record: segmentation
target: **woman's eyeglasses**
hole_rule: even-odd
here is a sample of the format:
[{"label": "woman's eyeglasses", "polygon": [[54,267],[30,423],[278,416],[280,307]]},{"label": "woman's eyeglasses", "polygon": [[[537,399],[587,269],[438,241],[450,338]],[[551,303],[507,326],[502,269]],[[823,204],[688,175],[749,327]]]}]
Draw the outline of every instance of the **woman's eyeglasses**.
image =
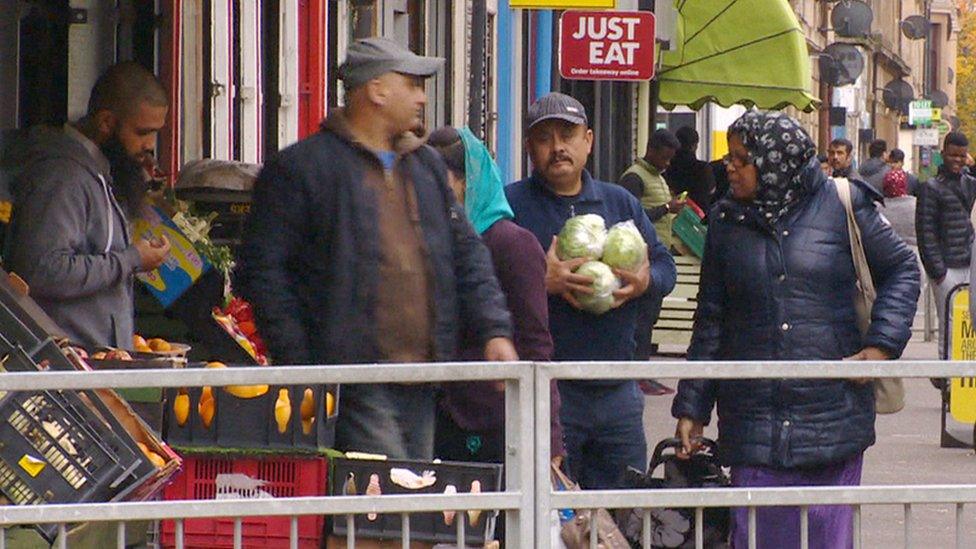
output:
[{"label": "woman's eyeglasses", "polygon": [[741,155],[736,155],[731,153],[726,156],[724,160],[726,165],[730,164],[737,168],[743,168],[754,163],[751,154]]}]

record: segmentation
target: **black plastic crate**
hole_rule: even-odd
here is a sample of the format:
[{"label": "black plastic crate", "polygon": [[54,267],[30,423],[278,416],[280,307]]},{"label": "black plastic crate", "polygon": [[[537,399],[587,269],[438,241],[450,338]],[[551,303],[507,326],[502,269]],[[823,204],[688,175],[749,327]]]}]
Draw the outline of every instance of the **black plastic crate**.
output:
[{"label": "black plastic crate", "polygon": [[73,371],[77,369],[64,354],[56,342],[50,338],[41,341],[32,347],[27,348],[10,340],[5,333],[0,332],[0,366],[9,371],[44,371],[48,370],[63,371]]},{"label": "black plastic crate", "polygon": [[[103,502],[123,497],[154,475],[157,471],[95,393],[80,391],[23,391],[4,394],[0,400],[0,491],[14,505],[29,505],[57,503]],[[57,525],[37,525],[37,530],[51,542],[57,534]]]},{"label": "black plastic crate", "polygon": [[[371,475],[378,475],[382,494],[443,494],[448,485],[454,485],[458,493],[470,493],[473,480],[480,483],[482,492],[501,492],[503,476],[503,464],[455,462],[431,462],[412,460],[377,460],[334,458],[330,474],[329,495],[348,495],[347,484],[355,484],[357,495],[363,495],[368,487]],[[481,547],[493,538],[498,511],[485,511],[480,514],[476,523],[472,525],[466,512],[457,512],[451,525],[446,523],[443,513],[416,513],[410,515],[411,539],[435,543],[457,543],[457,520],[466,520],[465,545]],[[357,538],[387,540],[399,540],[402,535],[402,520],[400,514],[378,514],[373,521],[368,515],[355,515],[355,529]],[[431,486],[416,490],[404,488],[391,482],[390,471],[395,468],[405,468],[419,475],[426,471],[433,471],[437,481]],[[342,538],[347,532],[347,519],[344,515],[331,518],[331,534]]]},{"label": "black plastic crate", "polygon": [[194,187],[190,188],[177,189],[176,194],[179,199],[192,202],[194,210],[198,213],[204,215],[211,213],[217,214],[211,225],[210,238],[217,245],[239,246],[242,238],[244,224],[251,208],[251,192],[236,190]]},{"label": "black plastic crate", "polygon": [[[302,385],[284,386],[270,385],[266,394],[252,398],[239,398],[225,391],[223,387],[215,387],[211,389],[215,404],[215,413],[209,428],[205,427],[198,408],[203,388],[193,387],[182,389],[171,388],[166,390],[165,427],[165,440],[172,446],[181,448],[261,449],[316,453],[325,448],[333,448],[335,439],[335,427],[340,404],[339,385],[330,384],[325,386]],[[279,432],[274,412],[279,393],[282,388],[288,389],[292,409],[287,430],[283,433]],[[303,432],[301,413],[301,404],[306,388],[312,388],[316,413],[316,419],[309,435]],[[189,398],[189,414],[185,423],[180,426],[175,414],[175,401],[179,392],[185,392]],[[334,398],[333,414],[322,421],[325,411],[325,391],[331,392]],[[201,367],[200,363],[191,366]]]}]

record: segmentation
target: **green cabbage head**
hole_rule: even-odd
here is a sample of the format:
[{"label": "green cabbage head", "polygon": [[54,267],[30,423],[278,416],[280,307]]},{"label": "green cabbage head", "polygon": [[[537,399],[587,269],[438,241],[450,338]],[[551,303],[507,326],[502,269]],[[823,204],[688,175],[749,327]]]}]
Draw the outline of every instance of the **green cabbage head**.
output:
[{"label": "green cabbage head", "polygon": [[602,258],[604,245],[607,235],[605,220],[600,216],[595,214],[584,214],[568,219],[558,236],[557,256],[563,261],[578,258],[585,258],[593,260]]},{"label": "green cabbage head", "polygon": [[643,263],[647,257],[647,245],[632,219],[615,225],[610,229],[605,243],[602,261],[612,268],[632,272],[636,271]]},{"label": "green cabbage head", "polygon": [[596,315],[602,315],[611,309],[614,302],[613,292],[620,288],[620,281],[608,265],[598,261],[590,261],[580,266],[575,272],[580,275],[594,278],[592,286],[594,294],[575,293],[575,297],[579,302],[583,310]]}]

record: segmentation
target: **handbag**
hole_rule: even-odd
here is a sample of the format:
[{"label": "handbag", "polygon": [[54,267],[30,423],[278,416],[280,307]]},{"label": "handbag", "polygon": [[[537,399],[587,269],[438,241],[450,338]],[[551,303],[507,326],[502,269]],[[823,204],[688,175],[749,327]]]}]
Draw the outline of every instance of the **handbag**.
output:
[{"label": "handbag", "polygon": [[[655,447],[646,473],[628,467],[624,485],[630,489],[682,489],[693,488],[702,489],[725,488],[731,485],[730,477],[718,460],[718,444],[707,437],[702,439],[703,448],[688,459],[678,459],[677,452],[683,445],[678,437],[661,440]],[[643,547],[643,509],[621,509],[616,512],[617,524],[635,549],[694,549],[696,545],[695,509],[687,508],[656,508],[649,511],[651,520],[650,547]],[[704,549],[726,548],[729,540],[730,526],[730,508],[704,508],[703,512],[702,533]],[[655,472],[660,468],[663,472],[663,477],[654,477]]]},{"label": "handbag", "polygon": [[[853,210],[849,180],[845,178],[834,179],[838,195],[845,208],[852,256],[857,278],[857,292],[855,296],[855,306],[858,328],[862,336],[867,334],[871,321],[871,313],[876,296],[876,292],[864,250],[860,231]],[[905,392],[901,378],[881,378],[873,380],[877,414],[894,414],[905,407]]]},{"label": "handbag", "polygon": [[[560,511],[561,522],[560,537],[567,549],[589,549],[591,529],[595,527],[597,531],[597,548],[602,549],[630,549],[630,545],[618,528],[611,515],[606,509],[601,508],[596,510]],[[555,465],[551,465],[552,485],[557,491],[580,490],[579,486],[572,481]]]}]

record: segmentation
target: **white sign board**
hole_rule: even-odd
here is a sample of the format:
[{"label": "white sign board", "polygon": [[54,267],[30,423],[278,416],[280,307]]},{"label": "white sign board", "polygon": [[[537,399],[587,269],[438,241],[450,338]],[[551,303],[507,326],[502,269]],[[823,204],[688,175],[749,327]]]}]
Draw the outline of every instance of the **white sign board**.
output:
[{"label": "white sign board", "polygon": [[925,129],[916,129],[913,133],[913,141],[915,146],[921,146],[938,147],[940,139],[939,130],[936,128],[929,128]]}]

